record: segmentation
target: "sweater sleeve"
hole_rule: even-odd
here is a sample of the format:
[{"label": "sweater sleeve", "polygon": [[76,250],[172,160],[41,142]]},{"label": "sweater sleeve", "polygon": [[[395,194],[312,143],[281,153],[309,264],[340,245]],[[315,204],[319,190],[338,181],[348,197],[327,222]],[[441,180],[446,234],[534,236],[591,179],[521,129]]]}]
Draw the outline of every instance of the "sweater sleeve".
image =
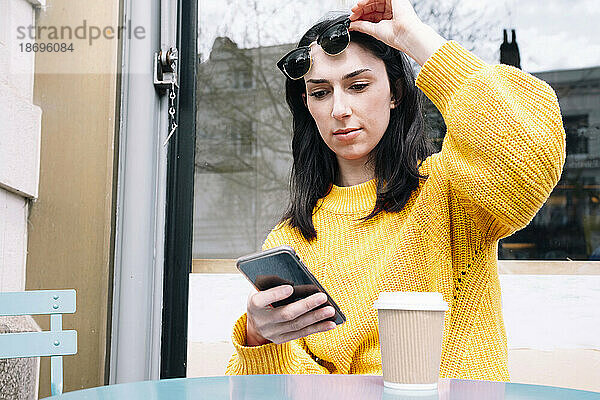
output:
[{"label": "sweater sleeve", "polygon": [[504,237],[526,226],[545,202],[560,177],[565,158],[565,135],[559,106],[555,93],[548,84],[512,66],[487,64],[451,40],[446,43],[429,58],[417,77],[416,84],[439,109],[447,126],[447,133],[443,143],[440,160],[453,192],[482,231],[494,240]]},{"label": "sweater sleeve", "polygon": [[[226,375],[271,374],[329,374],[328,370],[316,362],[308,352],[304,339],[299,339],[280,344],[269,343],[261,346],[246,346],[246,327],[247,315],[243,314],[236,322],[233,329],[232,342],[236,351],[230,360],[226,370]],[[277,234],[279,225],[268,236],[262,248],[264,250],[284,244],[281,235]]]}]

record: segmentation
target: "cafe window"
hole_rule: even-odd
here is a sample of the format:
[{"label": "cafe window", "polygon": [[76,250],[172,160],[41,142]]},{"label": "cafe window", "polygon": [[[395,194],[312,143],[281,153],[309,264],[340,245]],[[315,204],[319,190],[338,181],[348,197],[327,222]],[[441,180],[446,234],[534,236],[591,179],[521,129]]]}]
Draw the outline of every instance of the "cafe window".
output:
[{"label": "cafe window", "polygon": [[556,70],[533,74],[551,85],[557,94],[561,109],[566,138],[566,160],[560,180],[545,204],[527,227],[500,242],[499,249],[499,258],[504,259],[584,260],[600,260],[600,131],[598,122],[600,121],[600,107],[589,107],[600,102],[599,80],[600,67],[593,66],[588,68]]},{"label": "cafe window", "polygon": [[[226,1],[227,6],[200,0],[199,5],[197,104],[192,257],[195,265],[206,266],[194,270],[202,279],[197,293],[210,293],[216,283],[228,289],[216,295],[228,310],[235,306],[235,317],[244,313],[246,297],[234,305],[228,292],[250,290],[249,283],[234,281],[235,258],[259,251],[268,233],[279,221],[289,202],[289,181],[292,163],[291,145],[292,119],[285,99],[284,78],[275,63],[295,46],[302,34],[327,11],[348,7],[348,2],[337,0],[282,2]],[[468,2],[442,1],[438,2],[414,2],[415,10],[419,16],[447,39],[453,39],[490,64],[498,64],[501,58],[545,81],[555,89],[560,104],[567,140],[567,156],[562,177],[545,204],[527,227],[500,241],[497,252],[500,259],[543,260],[591,260],[600,249],[600,63],[591,62],[586,49],[565,58],[563,44],[548,39],[550,32],[569,32],[572,26],[557,18],[552,24],[542,23],[534,29],[526,29],[534,23],[520,18],[517,9],[531,17],[536,16],[514,2],[500,5],[490,1],[470,7]],[[197,338],[191,333],[191,339],[217,347],[230,338],[233,320],[201,320]],[[436,151],[440,151],[446,132],[445,120],[431,101],[424,96],[423,107],[426,132]],[[503,43],[503,35],[512,14],[520,23],[516,30],[517,45]],[[228,360],[223,359],[217,364],[225,365]],[[420,68],[411,62],[417,74]],[[225,268],[217,267],[226,263],[232,264]],[[218,278],[213,272],[224,274]]]},{"label": "cafe window", "polygon": [[[239,224],[253,228],[239,246],[228,235],[239,233],[239,229],[232,224],[233,232],[223,232],[222,239],[228,241],[228,251],[217,251],[224,257],[236,257],[249,250],[254,251],[259,249],[266,235],[278,220],[287,204],[291,153],[291,117],[285,101],[284,80],[275,66],[276,61],[294,46],[302,29],[296,12],[277,11],[278,15],[295,17],[291,19],[272,20],[267,17],[273,12],[268,5],[254,6],[240,1],[240,13],[225,13],[220,24],[207,7],[203,35],[199,35],[196,174],[224,174],[222,184],[235,192],[246,193],[245,207],[252,203],[252,211],[239,216]],[[525,38],[518,44],[502,44],[502,27],[495,25],[484,14],[468,35],[461,32],[459,19],[452,25],[445,24],[439,14],[460,12],[447,5],[431,13],[425,4],[418,4],[415,9],[435,28],[448,38],[455,39],[489,63],[498,63],[500,58],[515,61],[515,65],[549,83],[556,91],[561,107],[567,142],[567,159],[561,180],[546,203],[528,227],[501,241],[498,254],[501,259],[588,259],[600,243],[597,238],[598,227],[600,170],[600,108],[592,106],[599,102],[598,81],[600,66],[546,65],[540,60],[532,62],[532,44]],[[423,98],[426,131],[436,150],[440,150],[446,131],[443,118],[430,100]],[[334,1],[314,8],[312,17],[306,14],[304,24],[308,25],[329,9],[340,8]],[[194,224],[194,231],[211,231],[217,220],[207,224]],[[202,200],[203,193],[196,193],[196,210],[208,207]],[[241,19],[250,18],[255,25],[239,29]],[[268,19],[272,25],[266,30],[255,24]],[[251,14],[243,16],[241,8]],[[219,218],[216,214],[208,212],[215,219]]]},{"label": "cafe window", "polygon": [[[199,0],[198,30],[196,139],[192,255],[194,273],[190,274],[190,373],[221,375],[234,349],[229,341],[234,321],[244,312],[251,285],[235,272],[235,258],[260,250],[267,235],[280,219],[289,202],[289,181],[292,163],[291,145],[292,119],[285,99],[284,78],[275,63],[295,46],[303,33],[328,10],[347,9],[352,5],[344,0],[280,2],[227,0],[223,3]],[[472,6],[468,2],[450,1],[413,1],[416,13],[443,36],[456,41],[491,65],[503,59],[547,82],[556,92],[560,104],[567,141],[567,157],[561,179],[544,205],[527,227],[500,241],[497,256],[503,260],[583,260],[600,259],[600,64],[589,49],[596,49],[595,36],[577,34],[576,24],[570,15],[573,7],[556,3],[551,7],[528,8],[513,1],[499,2],[485,1]],[[445,120],[431,101],[423,96],[423,108],[426,133],[436,151],[440,151],[446,132]],[[517,43],[505,43],[513,23],[517,25],[515,35]],[[570,46],[555,38],[572,37]],[[420,68],[412,61],[416,74]],[[566,58],[564,48],[570,49]]]}]

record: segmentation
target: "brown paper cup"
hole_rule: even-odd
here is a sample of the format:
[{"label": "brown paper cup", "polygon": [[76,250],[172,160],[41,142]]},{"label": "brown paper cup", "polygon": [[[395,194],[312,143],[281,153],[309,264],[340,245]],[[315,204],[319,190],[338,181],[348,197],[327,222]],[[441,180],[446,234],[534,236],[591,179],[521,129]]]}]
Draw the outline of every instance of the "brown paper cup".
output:
[{"label": "brown paper cup", "polygon": [[435,390],[437,386],[441,356],[442,338],[445,312],[448,308],[440,293],[402,292],[382,292],[374,305],[378,310],[379,322],[379,333],[381,350],[384,385],[393,389],[408,390]]}]

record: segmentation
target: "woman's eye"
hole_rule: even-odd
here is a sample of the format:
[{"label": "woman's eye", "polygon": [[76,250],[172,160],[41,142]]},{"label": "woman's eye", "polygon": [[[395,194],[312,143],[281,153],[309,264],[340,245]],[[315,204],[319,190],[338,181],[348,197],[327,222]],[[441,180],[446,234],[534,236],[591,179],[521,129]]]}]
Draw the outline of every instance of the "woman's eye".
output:
[{"label": "woman's eye", "polygon": [[[328,90],[316,90],[310,93],[308,95],[317,99],[321,99],[325,97],[328,93]],[[368,87],[370,83],[353,83],[349,88],[356,91],[362,91]]]},{"label": "woman's eye", "polygon": [[369,86],[369,84],[367,83],[356,83],[352,85],[351,84],[350,88],[359,91],[364,90],[365,88]]},{"label": "woman's eye", "polygon": [[318,91],[311,92],[309,95],[309,96],[314,97],[318,99],[322,98],[328,93],[324,90],[316,90]]}]

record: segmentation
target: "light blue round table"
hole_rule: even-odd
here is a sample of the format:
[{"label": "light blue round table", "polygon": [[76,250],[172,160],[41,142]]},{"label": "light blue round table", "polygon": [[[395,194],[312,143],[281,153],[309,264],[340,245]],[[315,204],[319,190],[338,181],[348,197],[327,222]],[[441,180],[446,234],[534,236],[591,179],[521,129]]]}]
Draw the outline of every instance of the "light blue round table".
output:
[{"label": "light blue round table", "polygon": [[251,375],[243,376],[194,378],[139,382],[106,386],[67,393],[52,398],[69,400],[94,399],[158,400],[167,399],[180,399],[199,400],[204,399],[251,400],[255,399],[268,400],[360,400],[498,400],[502,399],[553,400],[600,400],[600,393],[546,386],[467,380],[441,379],[437,393],[422,396],[384,389],[382,376],[348,375]]}]

